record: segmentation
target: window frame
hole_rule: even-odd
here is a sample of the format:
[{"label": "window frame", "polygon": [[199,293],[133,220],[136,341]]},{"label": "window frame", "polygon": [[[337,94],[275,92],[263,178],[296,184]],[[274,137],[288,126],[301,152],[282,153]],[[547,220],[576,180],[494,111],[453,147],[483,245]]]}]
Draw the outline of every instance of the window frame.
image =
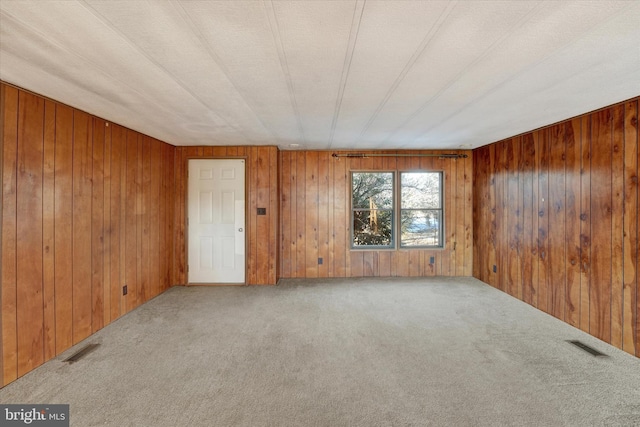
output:
[{"label": "window frame", "polygon": [[[367,250],[422,250],[426,249],[435,250],[440,250],[445,248],[445,230],[446,224],[445,217],[446,213],[445,208],[445,172],[442,170],[425,170],[421,169],[401,170],[350,170],[349,183],[349,207],[350,211],[349,218],[349,237],[350,239],[349,244],[350,250],[360,251]],[[367,211],[371,209],[358,208],[354,208],[353,197],[353,176],[357,173],[378,173],[383,174],[388,173],[392,174],[392,195],[393,199],[391,213],[391,219],[392,223],[391,232],[391,243],[388,245],[354,245],[355,232],[354,227],[354,213],[356,210],[363,211]],[[402,209],[402,183],[401,178],[403,173],[437,173],[439,177],[440,189],[439,187],[440,209],[434,209],[431,208],[419,210],[434,210],[440,212],[440,225],[438,229],[438,237],[439,245],[422,245],[406,246],[402,245],[401,226],[402,211],[411,209]],[[383,209],[386,211],[390,209]]]},{"label": "window frame", "polygon": [[[399,171],[397,179],[399,191],[397,195],[398,219],[397,228],[398,238],[397,240],[399,249],[443,249],[445,246],[444,238],[445,234],[445,216],[444,183],[444,171],[428,170],[408,170],[404,171]],[[439,190],[438,194],[439,200],[439,208],[402,208],[402,174],[421,173],[438,174]],[[437,211],[440,213],[439,218],[440,218],[438,230],[438,245],[403,245],[402,240],[402,215],[403,211],[413,211],[411,210],[426,211]]]},{"label": "window frame", "polygon": [[[397,200],[396,196],[397,184],[397,172],[390,170],[351,170],[350,173],[349,189],[350,199],[350,223],[349,227],[350,231],[350,248],[354,250],[392,250],[396,249],[396,222]],[[355,217],[354,213],[357,211],[369,211],[372,209],[360,208],[354,208],[353,203],[353,177],[355,173],[388,174],[392,175],[391,183],[392,181],[392,199],[391,208],[379,209],[378,210],[391,211],[391,241],[389,245],[354,245],[355,235],[354,223]]]}]

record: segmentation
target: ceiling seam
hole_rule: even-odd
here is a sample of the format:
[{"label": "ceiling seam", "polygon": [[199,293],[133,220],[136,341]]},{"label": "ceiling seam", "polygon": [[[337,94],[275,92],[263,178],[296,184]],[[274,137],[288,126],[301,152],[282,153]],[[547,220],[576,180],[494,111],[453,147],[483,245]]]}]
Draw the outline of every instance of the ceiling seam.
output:
[{"label": "ceiling seam", "polygon": [[180,1],[172,1],[171,3],[174,7],[178,8],[181,16],[193,31],[209,54],[211,58],[221,70],[229,82],[234,88],[240,97],[251,111],[266,131],[270,133],[275,140],[279,139],[278,135],[270,128],[266,124],[258,114],[252,104],[247,99],[246,95],[240,90],[235,81],[231,78],[231,74],[218,55],[198,27],[197,27],[188,11],[184,9]]},{"label": "ceiling seam", "polygon": [[365,7],[366,5],[366,0],[357,0],[354,6],[354,10],[352,20],[351,29],[347,46],[338,93],[336,100],[330,133],[328,148],[332,147],[336,129],[338,118],[340,114],[344,94],[350,73],[353,58]]},{"label": "ceiling seam", "polygon": [[263,0],[263,5],[265,8],[273,38],[277,49],[280,65],[286,81],[291,104],[295,114],[299,132],[304,143],[306,146],[307,143],[299,109],[295,93],[295,89],[289,68],[285,49],[283,44],[279,25],[272,0]]},{"label": "ceiling seam", "polygon": [[[131,92],[138,94],[140,97],[148,100],[148,102],[153,103],[154,102],[134,87],[106,72],[104,68],[83,56],[55,42],[35,28],[14,17],[14,16],[4,11],[0,11],[0,15],[4,15],[8,19],[39,37],[47,43],[54,46],[70,55],[71,55],[92,66],[106,77],[114,81],[119,82],[131,90]],[[60,77],[50,73],[46,70],[40,70],[54,77],[58,78]],[[161,109],[170,115],[173,111],[163,108]],[[80,87],[80,89],[87,90],[81,87]],[[108,101],[112,103],[114,101]]]},{"label": "ceiling seam", "polygon": [[[409,116],[398,126],[382,142],[382,144],[386,143],[405,126],[415,118],[431,104],[440,97],[464,75],[474,66],[482,60],[500,44],[506,39],[510,37],[513,33],[525,23],[529,21],[534,13],[538,11],[546,1],[540,2],[509,28],[510,29],[492,43],[478,56],[464,67],[451,79],[426,101],[413,113]],[[422,135],[428,131],[428,130],[419,134]]]},{"label": "ceiling seam", "polygon": [[[554,51],[525,69],[511,76],[482,94],[469,101],[466,105],[452,113],[442,120],[438,122],[438,127],[439,126],[448,121],[453,117],[466,109],[470,104],[474,103],[480,99],[487,96],[496,91],[501,87],[517,78],[527,70],[537,67],[550,60],[552,56],[558,52],[567,48],[605,24],[628,10],[638,6],[638,4],[632,4],[632,5],[627,8],[621,9],[613,13],[606,19],[594,25],[588,30],[555,49]],[[437,126],[432,126],[417,136],[418,137],[437,127]]]},{"label": "ceiling seam", "polygon": [[418,47],[415,51],[385,95],[385,96],[360,132],[361,138],[367,131],[380,114],[392,95],[397,89],[410,70],[429,45],[432,40],[457,4],[457,1],[452,1],[440,14],[434,25],[429,30]]},{"label": "ceiling seam", "polygon": [[[83,0],[79,3],[88,11],[105,24],[114,32],[117,34],[131,47],[138,52],[157,68],[163,72],[168,77],[179,86],[194,99],[209,111],[211,111],[211,107],[201,99],[163,66],[146,53],[144,50],[134,43],[123,33],[113,25],[111,23],[109,19],[104,16],[90,5]],[[242,129],[235,126],[225,118],[214,112],[219,118],[249,141],[253,141],[242,131]]]}]

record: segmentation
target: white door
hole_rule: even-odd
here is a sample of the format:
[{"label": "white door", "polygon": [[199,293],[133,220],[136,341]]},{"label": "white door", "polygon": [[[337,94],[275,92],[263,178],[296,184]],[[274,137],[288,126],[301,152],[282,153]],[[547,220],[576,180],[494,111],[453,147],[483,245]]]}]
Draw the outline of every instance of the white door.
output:
[{"label": "white door", "polygon": [[194,159],[188,161],[188,283],[245,283],[245,161],[241,159]]}]

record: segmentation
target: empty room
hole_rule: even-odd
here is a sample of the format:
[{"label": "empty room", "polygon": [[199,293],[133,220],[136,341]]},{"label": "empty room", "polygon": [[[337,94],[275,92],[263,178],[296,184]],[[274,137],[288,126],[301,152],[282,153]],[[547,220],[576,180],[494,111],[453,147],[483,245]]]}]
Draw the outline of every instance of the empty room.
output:
[{"label": "empty room", "polygon": [[0,11],[0,426],[640,426],[640,132],[640,1],[393,1],[389,0],[243,1],[184,0],[112,1],[1,0]]}]

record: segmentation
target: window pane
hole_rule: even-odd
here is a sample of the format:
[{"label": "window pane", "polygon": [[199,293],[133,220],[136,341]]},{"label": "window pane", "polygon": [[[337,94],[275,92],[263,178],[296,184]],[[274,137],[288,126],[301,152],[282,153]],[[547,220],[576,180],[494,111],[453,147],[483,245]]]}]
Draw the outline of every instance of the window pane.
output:
[{"label": "window pane", "polygon": [[380,246],[390,246],[392,241],[392,211],[386,210],[360,210],[352,212],[354,216],[353,233],[353,246],[367,246],[371,245]]},{"label": "window pane", "polygon": [[352,173],[352,205],[353,209],[363,208],[366,209],[393,209],[393,173],[386,172],[384,173],[359,173]]},{"label": "window pane", "polygon": [[403,210],[401,213],[401,246],[440,246],[441,210]]},{"label": "window pane", "polygon": [[441,197],[440,182],[441,173],[435,172],[410,172],[401,174],[401,206],[403,209],[436,208],[440,208],[441,204],[440,195]]}]

